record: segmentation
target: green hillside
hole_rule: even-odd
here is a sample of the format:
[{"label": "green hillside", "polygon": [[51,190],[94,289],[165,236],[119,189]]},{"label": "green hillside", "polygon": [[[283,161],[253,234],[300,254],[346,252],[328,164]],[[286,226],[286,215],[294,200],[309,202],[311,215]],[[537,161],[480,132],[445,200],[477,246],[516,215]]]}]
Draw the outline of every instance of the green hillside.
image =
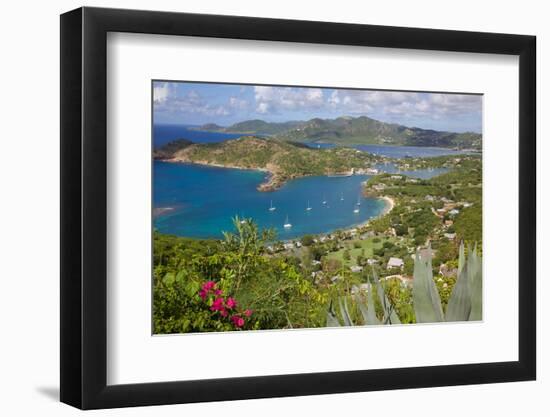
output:
[{"label": "green hillside", "polygon": [[352,169],[356,172],[363,170],[377,161],[376,157],[365,152],[360,152],[350,148],[341,147],[330,149],[313,149],[300,144],[269,138],[269,139],[250,136],[218,143],[196,144],[185,141],[172,142],[154,152],[154,158],[176,162],[188,162],[206,165],[248,169],[257,169],[264,170],[272,174],[267,182],[260,186],[260,190],[267,191],[276,189],[290,179],[304,176],[313,175],[349,174]]},{"label": "green hillside", "polygon": [[282,123],[271,123],[261,120],[252,120],[240,122],[225,128],[210,125],[203,125],[199,130],[274,136],[284,140],[309,143],[311,142],[345,144],[382,144],[400,146],[430,146],[466,149],[466,148],[481,149],[482,139],[480,134],[470,132],[464,133],[445,132],[406,126],[383,122],[364,116],[359,117],[341,117],[334,119],[325,119],[317,118],[300,122],[294,121]]}]

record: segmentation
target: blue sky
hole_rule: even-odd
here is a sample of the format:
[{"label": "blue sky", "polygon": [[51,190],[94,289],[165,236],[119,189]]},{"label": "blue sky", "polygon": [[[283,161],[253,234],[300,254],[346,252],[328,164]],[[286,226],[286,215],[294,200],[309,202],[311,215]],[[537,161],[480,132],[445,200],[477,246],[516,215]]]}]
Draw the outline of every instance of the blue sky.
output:
[{"label": "blue sky", "polygon": [[351,116],[355,117],[363,115],[382,121],[396,123],[411,127],[460,132],[468,131],[481,132],[482,120],[482,97],[478,95],[453,94],[320,88],[261,86],[230,84],[219,84],[155,81],[153,85],[154,124],[184,124],[199,125],[207,123],[214,123],[224,126],[249,119],[260,119],[270,122],[279,122],[293,120],[308,120],[315,117],[326,118],[334,118],[342,116]]}]

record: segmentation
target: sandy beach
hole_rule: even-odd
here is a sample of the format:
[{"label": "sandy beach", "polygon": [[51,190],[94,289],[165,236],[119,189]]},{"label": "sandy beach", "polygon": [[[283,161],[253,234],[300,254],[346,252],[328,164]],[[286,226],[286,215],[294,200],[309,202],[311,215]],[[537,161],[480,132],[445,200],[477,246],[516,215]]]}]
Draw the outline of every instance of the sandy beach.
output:
[{"label": "sandy beach", "polygon": [[379,197],[384,200],[385,200],[386,204],[386,206],[380,216],[386,215],[388,213],[393,209],[395,205],[395,201],[390,197],[387,196]]}]

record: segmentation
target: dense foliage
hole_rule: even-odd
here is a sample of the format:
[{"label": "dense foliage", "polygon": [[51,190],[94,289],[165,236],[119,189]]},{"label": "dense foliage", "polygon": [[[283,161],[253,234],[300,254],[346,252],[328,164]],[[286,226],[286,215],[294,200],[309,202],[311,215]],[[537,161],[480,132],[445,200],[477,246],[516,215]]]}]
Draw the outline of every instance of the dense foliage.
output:
[{"label": "dense foliage", "polygon": [[[154,305],[154,333],[170,333],[230,330],[236,329],[232,318],[235,311],[244,322],[238,329],[247,328],[275,329],[299,327],[318,327],[322,325],[327,298],[289,262],[283,257],[265,257],[265,243],[272,237],[269,232],[260,233],[251,221],[235,219],[236,233],[226,233],[226,239],[220,242],[206,241],[195,241],[155,234]],[[220,293],[203,298],[201,294],[206,282],[212,282]],[[230,298],[240,310],[230,311],[226,317],[221,312]],[[218,298],[223,298],[223,304],[214,304]],[[243,313],[250,312],[248,316]]]}]

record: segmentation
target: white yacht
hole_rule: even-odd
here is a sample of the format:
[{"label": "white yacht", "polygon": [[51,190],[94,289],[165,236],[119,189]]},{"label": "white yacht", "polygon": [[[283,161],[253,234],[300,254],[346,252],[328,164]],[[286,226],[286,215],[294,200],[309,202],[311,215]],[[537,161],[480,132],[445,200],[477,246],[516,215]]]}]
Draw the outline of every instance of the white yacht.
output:
[{"label": "white yacht", "polygon": [[273,211],[276,210],[276,207],[273,206],[273,201],[271,200],[269,211]]},{"label": "white yacht", "polygon": [[292,227],[292,225],[293,224],[289,223],[288,214],[285,221],[285,222],[283,226],[286,230],[287,229]]}]

